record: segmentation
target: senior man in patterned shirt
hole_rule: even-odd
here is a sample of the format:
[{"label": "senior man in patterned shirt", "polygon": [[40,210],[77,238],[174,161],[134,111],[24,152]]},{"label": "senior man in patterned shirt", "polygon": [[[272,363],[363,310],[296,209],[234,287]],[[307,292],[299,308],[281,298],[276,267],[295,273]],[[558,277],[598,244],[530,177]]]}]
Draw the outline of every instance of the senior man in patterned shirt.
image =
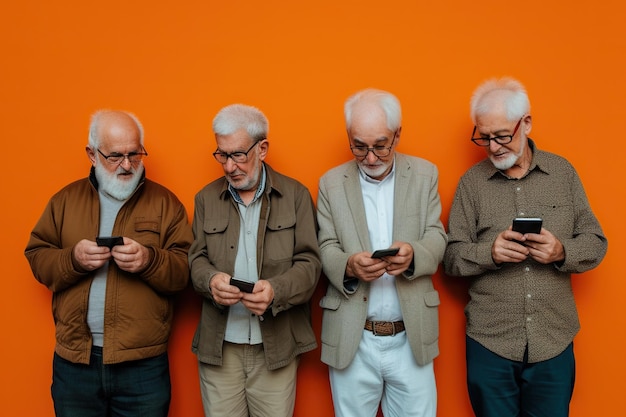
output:
[{"label": "senior man in patterned shirt", "polygon": [[[531,130],[530,104],[524,87],[515,79],[488,80],[477,88],[471,100],[471,116],[475,125],[472,141],[486,150],[487,158],[470,168],[460,180],[449,217],[448,245],[444,259],[446,274],[470,278],[470,300],[466,308],[466,343],[468,392],[476,417],[556,417],[567,416],[574,385],[575,364],[572,340],[580,328],[571,285],[571,274],[590,270],[600,263],[607,251],[607,241],[586,197],[581,181],[572,165],[562,157],[539,150],[528,136]],[[511,229],[514,217],[538,217],[544,224],[539,233],[521,233]]]}]

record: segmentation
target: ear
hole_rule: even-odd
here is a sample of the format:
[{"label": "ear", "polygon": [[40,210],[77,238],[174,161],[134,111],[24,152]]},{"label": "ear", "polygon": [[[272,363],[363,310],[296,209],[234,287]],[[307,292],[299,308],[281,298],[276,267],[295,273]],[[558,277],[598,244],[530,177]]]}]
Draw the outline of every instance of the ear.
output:
[{"label": "ear", "polygon": [[88,146],[87,146],[85,150],[86,150],[86,153],[93,167],[94,166],[95,168],[96,162],[96,156],[92,148]]},{"label": "ear", "polygon": [[532,128],[532,118],[530,114],[528,114],[523,118],[524,128],[524,132],[525,136],[528,136]]},{"label": "ear", "polygon": [[259,143],[259,157],[262,162],[266,157],[268,152],[269,146],[269,142],[266,138]]},{"label": "ear", "polygon": [[397,146],[400,141],[401,134],[402,128],[402,126],[401,126],[397,129],[396,133],[396,137],[394,146]]}]

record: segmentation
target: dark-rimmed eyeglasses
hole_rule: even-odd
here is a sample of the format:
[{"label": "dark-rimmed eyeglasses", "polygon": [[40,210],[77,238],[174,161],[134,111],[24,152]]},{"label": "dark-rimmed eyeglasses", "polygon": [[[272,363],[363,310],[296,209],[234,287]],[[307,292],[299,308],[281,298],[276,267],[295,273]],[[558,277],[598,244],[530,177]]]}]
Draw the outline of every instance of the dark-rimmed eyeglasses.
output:
[{"label": "dark-rimmed eyeglasses", "polygon": [[486,147],[490,146],[490,142],[493,141],[501,145],[504,145],[510,143],[518,130],[522,120],[523,120],[523,116],[517,123],[514,129],[512,134],[508,135],[504,135],[491,137],[483,136],[478,137],[474,137],[475,133],[476,133],[477,127],[475,126],[472,134],[471,141],[475,143],[475,144],[479,146]]},{"label": "dark-rimmed eyeglasses", "polygon": [[118,153],[114,152],[106,156],[99,148],[96,149],[101,156],[105,159],[108,164],[113,165],[120,165],[126,158],[131,164],[135,164],[140,162],[144,156],[148,156],[148,154],[144,147],[141,147],[142,151],[140,152],[132,152],[125,154]]},{"label": "dark-rimmed eyeglasses", "polygon": [[386,146],[380,145],[372,147],[362,146],[350,146],[351,151],[353,155],[359,158],[366,158],[371,151],[375,156],[381,158],[390,155],[392,149],[397,135],[397,131],[395,131],[391,142],[390,146]]},{"label": "dark-rimmed eyeglasses", "polygon": [[248,150],[244,152],[242,151],[238,151],[230,153],[223,152],[218,149],[212,154],[218,163],[225,164],[228,160],[230,158],[236,163],[244,163],[248,161],[248,155],[251,150],[264,139],[262,139],[253,143]]}]

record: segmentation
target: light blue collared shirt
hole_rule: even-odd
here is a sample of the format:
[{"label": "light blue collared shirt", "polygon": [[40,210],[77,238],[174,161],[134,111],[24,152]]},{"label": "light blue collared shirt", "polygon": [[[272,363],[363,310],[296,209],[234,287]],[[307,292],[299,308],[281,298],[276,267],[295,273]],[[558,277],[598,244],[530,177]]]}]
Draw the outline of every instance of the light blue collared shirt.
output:
[{"label": "light blue collared shirt", "polygon": [[[240,219],[240,224],[238,250],[235,260],[234,277],[248,281],[255,282],[259,280],[257,265],[257,237],[262,201],[261,197],[265,189],[266,181],[266,170],[263,164],[260,182],[254,197],[248,206],[245,205],[237,190],[229,184],[228,189],[238,208]],[[258,318],[240,302],[229,308],[225,337],[227,342],[242,344],[262,344],[262,337]]]}]

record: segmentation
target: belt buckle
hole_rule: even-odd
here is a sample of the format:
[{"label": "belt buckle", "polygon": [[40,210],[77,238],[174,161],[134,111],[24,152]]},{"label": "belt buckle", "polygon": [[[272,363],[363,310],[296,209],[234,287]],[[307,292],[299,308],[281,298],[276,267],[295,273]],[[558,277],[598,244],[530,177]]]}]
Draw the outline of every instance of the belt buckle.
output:
[{"label": "belt buckle", "polygon": [[[372,321],[372,332],[374,336],[387,336],[390,334],[381,334],[376,331],[376,327],[377,323],[384,323],[386,322],[382,322]],[[394,336],[396,335],[396,330],[395,323],[393,322],[388,322],[391,324],[392,328],[392,333],[389,335]]]}]

